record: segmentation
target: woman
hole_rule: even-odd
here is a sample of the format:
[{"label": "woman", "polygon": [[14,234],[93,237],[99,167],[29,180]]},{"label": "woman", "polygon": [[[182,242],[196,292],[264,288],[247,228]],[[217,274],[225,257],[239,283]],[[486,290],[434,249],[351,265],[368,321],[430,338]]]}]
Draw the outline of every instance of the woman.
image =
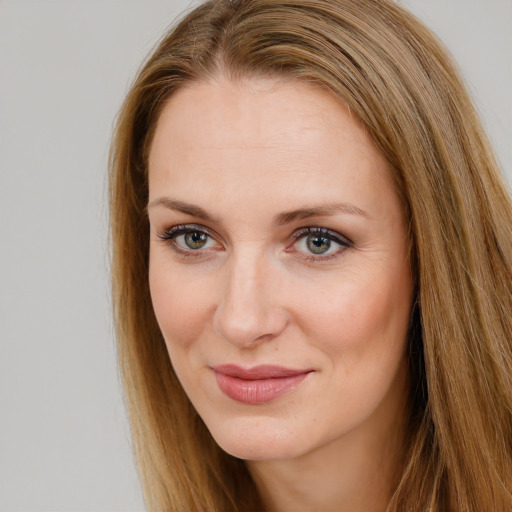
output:
[{"label": "woman", "polygon": [[122,107],[112,148],[111,189],[114,300],[119,352],[138,463],[150,510],[502,511],[512,508],[512,268],[512,206],[477,116],[446,52],[425,27],[395,3],[387,0],[211,0],[189,13],[163,40],[143,67]]}]

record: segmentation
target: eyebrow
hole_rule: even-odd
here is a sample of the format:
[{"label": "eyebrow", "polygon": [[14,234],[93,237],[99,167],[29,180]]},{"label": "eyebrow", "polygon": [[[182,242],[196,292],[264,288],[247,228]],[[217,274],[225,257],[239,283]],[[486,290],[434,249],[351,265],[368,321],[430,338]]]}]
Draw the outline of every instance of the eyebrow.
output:
[{"label": "eyebrow", "polygon": [[196,205],[189,203],[173,199],[166,197],[162,197],[155,200],[148,204],[148,210],[157,206],[163,206],[169,209],[173,210],[208,221],[213,222],[217,222],[217,219],[209,214],[202,208]]},{"label": "eyebrow", "polygon": [[295,221],[308,219],[314,217],[329,216],[337,214],[343,214],[356,215],[371,219],[371,218],[367,212],[349,203],[339,202],[341,203],[333,203],[325,204],[283,212],[275,216],[275,223],[279,225],[284,225]]},{"label": "eyebrow", "polygon": [[[337,214],[345,214],[361,216],[371,220],[370,216],[366,211],[359,208],[352,204],[343,202],[318,205],[287,211],[278,214],[273,218],[276,225],[285,225],[299,220],[303,220],[315,217],[329,216]],[[220,222],[216,218],[212,216],[202,208],[200,206],[170,198],[166,197],[162,197],[154,200],[148,205],[148,209],[160,206],[186,214],[206,221],[215,222]]]}]

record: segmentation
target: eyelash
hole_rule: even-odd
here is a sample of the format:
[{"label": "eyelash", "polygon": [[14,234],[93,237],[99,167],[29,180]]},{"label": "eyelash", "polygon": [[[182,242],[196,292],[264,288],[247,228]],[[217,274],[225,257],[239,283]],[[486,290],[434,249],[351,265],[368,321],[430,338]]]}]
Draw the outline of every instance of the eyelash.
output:
[{"label": "eyelash", "polygon": [[[301,257],[307,262],[322,262],[330,260],[337,257],[346,249],[353,247],[353,242],[344,236],[334,231],[321,227],[312,226],[297,229],[291,236],[293,242],[286,250],[286,252],[294,252],[288,249],[294,246],[301,240],[313,235],[318,235],[322,236],[331,242],[338,244],[341,247],[332,254],[324,255],[316,255],[312,254],[308,255],[301,253]],[[204,257],[204,250],[185,249],[181,247],[176,243],[176,239],[180,236],[193,233],[203,233],[213,240],[216,240],[212,233],[204,226],[191,224],[185,225],[176,225],[157,234],[158,238],[176,252],[185,257]]]},{"label": "eyelash", "polygon": [[205,255],[200,253],[204,251],[190,249],[188,250],[178,246],[175,240],[178,236],[194,233],[203,233],[213,240],[215,240],[215,237],[204,226],[192,224],[185,225],[177,225],[165,230],[157,235],[159,239],[169,246],[176,252],[185,257],[201,257]]},{"label": "eyelash", "polygon": [[333,253],[328,255],[324,255],[302,254],[302,257],[308,262],[328,261],[337,257],[346,249],[353,247],[353,242],[344,236],[334,231],[321,227],[307,227],[303,228],[300,228],[291,235],[294,240],[292,247],[301,240],[305,239],[309,236],[315,235],[319,235],[326,239],[339,245],[341,247]]}]

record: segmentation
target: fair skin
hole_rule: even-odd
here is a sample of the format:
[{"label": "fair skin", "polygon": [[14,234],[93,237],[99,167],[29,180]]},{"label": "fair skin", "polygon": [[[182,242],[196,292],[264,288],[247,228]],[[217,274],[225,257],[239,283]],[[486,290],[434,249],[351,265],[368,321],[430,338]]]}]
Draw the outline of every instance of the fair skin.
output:
[{"label": "fair skin", "polygon": [[[357,119],[349,111],[343,102],[321,88],[304,82],[249,79],[235,84],[220,76],[216,81],[195,83],[177,92],[167,103],[159,119],[149,155],[150,287],[154,310],[178,378],[217,443],[230,454],[245,460],[269,511],[294,511],[383,512],[394,489],[403,446],[408,375],[406,349],[412,290],[405,220],[388,166]],[[300,374],[283,387],[278,380],[222,375],[222,365],[232,365],[244,372],[267,364]]]}]

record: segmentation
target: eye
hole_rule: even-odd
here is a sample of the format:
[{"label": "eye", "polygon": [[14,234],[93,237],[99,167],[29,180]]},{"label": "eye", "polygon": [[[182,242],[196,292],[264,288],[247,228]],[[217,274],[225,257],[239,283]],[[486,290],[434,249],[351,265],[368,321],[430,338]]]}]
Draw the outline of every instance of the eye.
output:
[{"label": "eye", "polygon": [[186,248],[194,250],[202,249],[208,245],[209,235],[204,232],[198,231],[192,231],[175,237],[176,244],[181,246],[182,248]]},{"label": "eye", "polygon": [[166,230],[158,235],[161,240],[169,244],[175,250],[182,253],[199,253],[209,249],[217,249],[220,245],[203,227],[194,225],[178,225]]},{"label": "eye", "polygon": [[353,245],[351,241],[339,233],[320,227],[310,227],[299,230],[292,236],[297,240],[293,245],[293,249],[314,260],[329,259],[329,257],[334,257],[345,249]]},{"label": "eye", "polygon": [[320,235],[310,235],[304,239],[305,244],[307,248],[311,253],[316,254],[327,254],[331,249],[332,245],[332,241],[328,238],[324,236]]}]

